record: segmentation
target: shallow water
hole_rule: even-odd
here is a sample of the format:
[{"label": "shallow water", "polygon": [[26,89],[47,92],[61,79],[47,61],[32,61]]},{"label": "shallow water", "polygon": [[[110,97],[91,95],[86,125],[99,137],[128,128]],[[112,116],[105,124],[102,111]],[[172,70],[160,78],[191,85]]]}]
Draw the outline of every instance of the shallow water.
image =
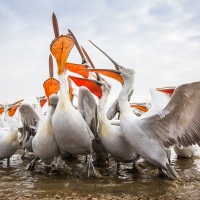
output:
[{"label": "shallow water", "polygon": [[56,198],[77,195],[84,196],[93,195],[99,197],[109,195],[122,196],[131,195],[136,197],[145,199],[148,198],[170,198],[175,197],[183,199],[200,199],[200,148],[197,146],[197,151],[194,157],[185,159],[178,158],[173,151],[171,159],[173,167],[174,167],[181,178],[181,181],[172,181],[165,177],[159,177],[157,169],[140,159],[138,163],[143,172],[139,172],[131,173],[131,164],[122,164],[118,173],[117,171],[115,162],[111,161],[110,165],[96,165],[97,169],[103,177],[101,178],[87,178],[86,174],[83,172],[85,168],[84,160],[83,156],[71,161],[67,161],[67,165],[71,168],[71,172],[65,174],[51,173],[45,173],[41,164],[37,164],[35,171],[27,171],[27,166],[34,157],[29,155],[25,160],[21,160],[22,149],[19,149],[11,158],[10,166],[8,168],[5,160],[1,161],[0,166],[0,197],[20,197],[22,196],[26,198],[41,197],[55,197],[55,195],[60,195]]}]

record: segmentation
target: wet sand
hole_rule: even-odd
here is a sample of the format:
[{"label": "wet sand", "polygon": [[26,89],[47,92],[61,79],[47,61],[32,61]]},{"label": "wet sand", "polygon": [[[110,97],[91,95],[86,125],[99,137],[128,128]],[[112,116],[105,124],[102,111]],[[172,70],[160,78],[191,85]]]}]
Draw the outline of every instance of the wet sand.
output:
[{"label": "wet sand", "polygon": [[116,163],[112,160],[110,165],[96,165],[97,170],[102,174],[103,178],[88,178],[84,172],[85,168],[84,160],[83,156],[71,161],[67,161],[67,165],[71,168],[70,172],[66,170],[61,173],[47,173],[46,169],[41,163],[37,163],[35,171],[27,171],[27,166],[34,157],[33,155],[29,155],[25,160],[21,160],[22,149],[19,149],[11,158],[11,163],[9,167],[6,166],[6,160],[1,161],[0,168],[0,199],[95,199],[165,199],[200,199],[200,151],[198,146],[198,150],[193,158],[182,159],[177,157],[173,152],[172,157],[172,164],[182,180],[170,180],[165,177],[159,177],[157,169],[143,160],[139,160],[138,165],[142,170],[142,172],[131,172],[131,164],[122,164],[119,172],[117,172]]}]

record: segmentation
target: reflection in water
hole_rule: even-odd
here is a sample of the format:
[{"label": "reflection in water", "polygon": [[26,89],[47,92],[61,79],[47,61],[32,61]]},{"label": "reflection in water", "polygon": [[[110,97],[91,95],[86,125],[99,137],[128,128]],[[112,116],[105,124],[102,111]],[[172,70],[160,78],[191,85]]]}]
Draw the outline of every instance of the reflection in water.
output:
[{"label": "reflection in water", "polygon": [[[122,164],[118,173],[117,170],[116,162],[111,162],[110,166],[106,165],[96,167],[103,176],[103,178],[99,179],[92,178],[88,179],[83,173],[85,165],[84,164],[84,159],[79,159],[71,161],[67,164],[72,168],[72,172],[69,174],[46,174],[37,168],[37,170],[33,172],[27,170],[26,168],[32,159],[31,157],[23,161],[21,159],[21,150],[19,149],[17,153],[11,157],[11,163],[10,167],[7,167],[6,160],[1,161],[0,166],[0,193],[6,194],[17,195],[21,193],[28,194],[26,193],[32,192],[50,195],[58,193],[65,195],[66,194],[79,193],[86,196],[89,193],[104,194],[108,193],[115,194],[123,194],[121,193],[131,194],[139,196],[147,196],[156,197],[165,194],[169,191],[173,191],[174,184],[177,184],[177,181],[172,181],[166,178],[158,177],[158,170],[141,159],[138,164],[143,171],[144,172],[137,172],[133,173],[131,172],[132,164]],[[172,164],[180,176],[187,181],[192,178],[200,182],[200,151],[198,146],[198,150],[194,158],[189,158],[185,159],[177,158],[173,151],[172,155]]]}]

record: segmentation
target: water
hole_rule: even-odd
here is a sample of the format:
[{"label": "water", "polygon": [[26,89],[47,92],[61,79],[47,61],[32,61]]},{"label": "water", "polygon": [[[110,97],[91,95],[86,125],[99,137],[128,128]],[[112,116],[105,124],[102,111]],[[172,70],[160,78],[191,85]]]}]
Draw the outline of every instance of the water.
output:
[{"label": "water", "polygon": [[96,165],[97,170],[104,176],[98,179],[96,178],[87,178],[86,174],[83,172],[85,168],[84,159],[83,157],[67,162],[68,165],[71,169],[71,173],[64,174],[53,173],[49,174],[44,171],[42,165],[38,164],[35,171],[28,171],[27,166],[34,157],[30,155],[26,160],[21,160],[22,149],[19,149],[11,158],[10,166],[8,168],[5,160],[1,161],[0,166],[0,197],[4,198],[7,197],[18,197],[23,196],[29,198],[33,198],[34,196],[41,197],[55,197],[55,195],[60,195],[56,197],[61,197],[77,195],[83,196],[94,195],[98,197],[110,195],[120,196],[127,195],[138,196],[136,197],[145,198],[172,197],[177,196],[183,199],[196,199],[200,198],[200,193],[199,189],[200,185],[200,148],[198,147],[195,156],[192,158],[183,159],[177,158],[174,152],[172,154],[172,164],[181,178],[181,181],[172,181],[165,177],[159,177],[157,169],[141,159],[138,164],[143,171],[132,173],[131,170],[131,164],[122,164],[118,173],[115,162],[111,161],[110,165]]}]

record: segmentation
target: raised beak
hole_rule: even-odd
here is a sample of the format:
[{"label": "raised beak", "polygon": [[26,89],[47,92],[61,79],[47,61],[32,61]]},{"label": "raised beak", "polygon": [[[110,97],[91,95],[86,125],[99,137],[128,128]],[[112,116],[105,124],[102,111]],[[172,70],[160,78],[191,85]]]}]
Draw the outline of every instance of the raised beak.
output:
[{"label": "raised beak", "polygon": [[120,69],[118,68],[122,67],[118,64],[109,56],[101,49],[90,40],[88,41],[92,44],[104,54],[114,65],[117,71],[118,70]]},{"label": "raised beak", "polygon": [[15,113],[18,107],[19,109],[20,105],[14,105],[9,109],[8,114],[10,117],[14,116]]},{"label": "raised beak", "polygon": [[148,110],[145,106],[138,104],[130,104],[131,109],[132,108],[136,108],[142,111],[147,112]]},{"label": "raised beak", "polygon": [[102,91],[101,87],[102,83],[96,80],[88,79],[80,78],[72,76],[69,76],[69,77],[76,85],[80,87],[83,86],[87,87],[91,92],[92,93],[98,97],[100,99],[102,96]]},{"label": "raised beak", "polygon": [[87,69],[87,65],[81,64],[76,64],[67,62],[66,64],[66,68],[70,71],[74,73],[78,73],[79,74],[85,78],[88,78],[89,74],[89,72],[84,70],[79,70],[82,69]]},{"label": "raised beak", "polygon": [[20,103],[25,100],[23,99],[20,100],[13,103],[15,105]]},{"label": "raised beak", "polygon": [[65,71],[65,65],[70,52],[74,44],[74,41],[70,36],[66,35],[62,35],[53,40],[50,46],[50,50],[51,52],[54,56],[56,60],[58,68],[58,75],[60,75],[64,73]]},{"label": "raised beak", "polygon": [[52,19],[53,26],[55,37],[55,38],[59,37],[59,29],[57,19],[55,14],[53,12]]},{"label": "raised beak", "polygon": [[82,69],[84,72],[85,70],[91,72],[95,72],[106,76],[114,79],[118,81],[123,85],[124,84],[124,80],[123,80],[122,76],[121,76],[119,71],[110,69]]},{"label": "raised beak", "polygon": [[57,94],[57,92],[58,92],[60,88],[59,85],[59,81],[56,79],[52,77],[48,78],[43,84],[43,88],[44,86],[45,93],[48,99],[48,105],[49,103],[49,98],[51,94]]},{"label": "raised beak", "polygon": [[163,92],[167,94],[172,95],[175,89],[175,87],[173,86],[171,87],[166,87],[160,88],[156,88],[157,90]]},{"label": "raised beak", "polygon": [[53,59],[51,53],[49,56],[49,75],[50,77],[54,77],[53,68]]},{"label": "raised beak", "polygon": [[70,35],[73,39],[75,43],[75,45],[80,55],[82,60],[82,64],[87,63],[83,53],[76,38],[72,31],[69,29],[68,30],[68,31]]},{"label": "raised beak", "polygon": [[67,79],[69,88],[69,96],[71,103],[73,100],[73,89],[71,81],[71,80],[67,75]]}]

